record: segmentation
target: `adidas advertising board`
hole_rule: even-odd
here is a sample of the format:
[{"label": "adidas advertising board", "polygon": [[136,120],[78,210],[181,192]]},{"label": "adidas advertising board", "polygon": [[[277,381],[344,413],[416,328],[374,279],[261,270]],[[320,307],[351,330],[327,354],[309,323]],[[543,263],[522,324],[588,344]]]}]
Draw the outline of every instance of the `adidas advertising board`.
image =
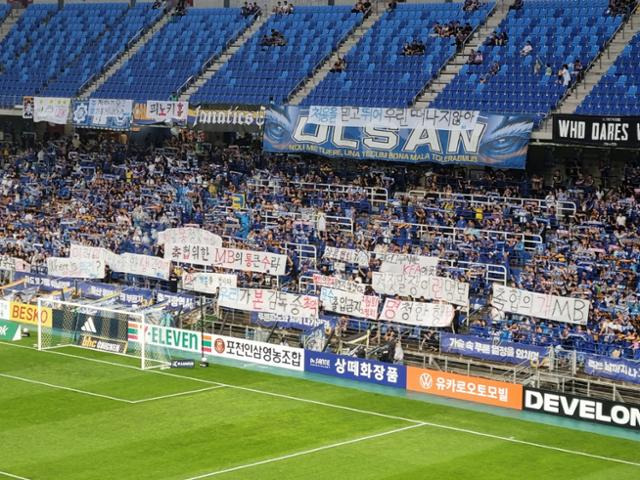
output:
[{"label": "adidas advertising board", "polygon": [[600,399],[588,398],[557,392],[552,392],[529,388],[524,388],[523,409],[527,411],[534,411],[596,423],[627,428],[640,431],[640,407]]},{"label": "adidas advertising board", "polygon": [[127,342],[123,341],[102,338],[86,334],[81,334],[78,339],[78,345],[82,347],[112,353],[122,354],[126,352],[127,346]]},{"label": "adidas advertising board", "polygon": [[97,333],[97,332],[93,318],[94,317],[87,317],[87,318],[81,327],[81,331],[91,333]]}]

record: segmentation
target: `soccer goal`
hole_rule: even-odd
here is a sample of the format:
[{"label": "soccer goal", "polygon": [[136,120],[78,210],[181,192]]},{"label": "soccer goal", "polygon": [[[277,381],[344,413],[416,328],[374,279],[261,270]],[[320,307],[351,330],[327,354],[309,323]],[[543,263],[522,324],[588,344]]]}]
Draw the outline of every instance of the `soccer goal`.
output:
[{"label": "soccer goal", "polygon": [[111,353],[140,359],[140,365],[142,369],[160,368],[168,366],[171,360],[169,353],[164,349],[148,345],[145,334],[149,320],[153,321],[152,315],[139,312],[134,312],[54,299],[40,298],[38,300],[37,345],[38,350],[47,350],[69,346]]}]

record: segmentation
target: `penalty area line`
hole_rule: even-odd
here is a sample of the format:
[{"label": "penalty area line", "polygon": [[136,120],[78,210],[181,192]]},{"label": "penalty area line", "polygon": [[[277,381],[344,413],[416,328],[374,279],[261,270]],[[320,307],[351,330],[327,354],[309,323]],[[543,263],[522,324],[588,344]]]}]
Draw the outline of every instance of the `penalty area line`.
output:
[{"label": "penalty area line", "polygon": [[30,479],[3,471],[0,471],[0,476],[4,476],[3,475],[7,477],[19,480],[30,480]]},{"label": "penalty area line", "polygon": [[311,454],[322,451],[353,444],[389,435],[424,426],[424,423],[419,423],[379,433],[331,444],[297,452],[255,462],[241,465],[203,474],[185,479],[186,480],[199,480],[215,476],[263,465]]},{"label": "penalty area line", "polygon": [[200,389],[181,392],[170,394],[154,397],[130,401],[134,404],[137,404],[159,400],[163,399],[176,397],[199,393],[218,389],[226,387],[222,385],[217,385]]}]

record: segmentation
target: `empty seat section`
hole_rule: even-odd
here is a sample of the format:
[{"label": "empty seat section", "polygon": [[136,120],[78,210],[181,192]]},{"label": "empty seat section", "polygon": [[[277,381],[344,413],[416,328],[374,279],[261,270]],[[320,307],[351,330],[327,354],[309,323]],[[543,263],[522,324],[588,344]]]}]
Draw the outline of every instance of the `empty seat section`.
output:
[{"label": "empty seat section", "polygon": [[[454,38],[441,38],[433,34],[433,26],[438,22],[442,24],[457,21],[464,25],[467,21],[475,29],[485,18],[494,5],[487,2],[474,12],[463,12],[462,3],[437,4],[400,4],[393,12],[386,12],[346,55],[347,67],[343,73],[329,73],[305,99],[303,104],[397,107],[407,106],[434,77],[456,51]],[[401,55],[404,44],[419,38],[425,45],[426,54],[417,56],[405,56]]]},{"label": "empty seat section", "polygon": [[[272,101],[279,104],[284,103],[294,89],[305,79],[309,77],[317,66],[334,51],[341,42],[363,19],[362,14],[351,13],[351,7],[346,6],[326,7],[304,7],[300,6],[290,15],[273,15],[209,81],[192,96],[190,102],[196,104],[243,104],[264,105]],[[260,45],[263,36],[270,33],[273,28],[284,34],[287,46],[275,46],[265,47]]]},{"label": "empty seat section", "polygon": [[156,33],[153,37],[91,96],[98,98],[124,98],[142,102],[149,100],[167,100],[191,77],[201,73],[206,63],[220,54],[254,19],[241,16],[239,9],[207,8],[189,8],[184,16],[174,17]]},{"label": "empty seat section", "polygon": [[[509,39],[506,46],[482,45],[484,60],[482,65],[466,65],[437,97],[431,106],[437,108],[468,109],[511,114],[536,114],[538,124],[558,103],[568,88],[557,81],[557,73],[564,64],[568,65],[579,59],[585,67],[593,61],[621,24],[622,17],[607,15],[608,0],[528,0],[520,10],[510,12],[497,29],[507,32]],[[520,52],[528,40],[532,42],[533,52],[523,57]],[[490,67],[495,61],[501,66],[497,75],[487,76]],[[537,58],[542,66],[537,74],[534,68]],[[546,75],[547,64],[551,69],[552,75]]]}]

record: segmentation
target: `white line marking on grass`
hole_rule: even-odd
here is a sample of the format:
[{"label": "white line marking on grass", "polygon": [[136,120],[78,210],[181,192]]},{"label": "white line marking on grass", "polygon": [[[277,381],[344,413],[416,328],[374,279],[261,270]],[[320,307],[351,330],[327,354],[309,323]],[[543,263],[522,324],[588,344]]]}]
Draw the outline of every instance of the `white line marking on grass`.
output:
[{"label": "white line marking on grass", "polygon": [[3,475],[12,478],[20,480],[31,480],[27,478],[9,473],[8,472],[0,471],[0,475]]},{"label": "white line marking on grass", "polygon": [[136,403],[132,401],[102,394],[77,389],[35,380],[6,374],[0,374],[0,377],[7,378],[28,383],[40,385],[56,389],[64,390],[96,397],[104,398],[107,399],[123,403]]},{"label": "white line marking on grass", "polygon": [[176,393],[154,397],[131,401],[132,404],[137,404],[175,397],[182,396],[204,392],[222,388],[226,387],[219,385],[209,387],[195,390]]},{"label": "white line marking on grass", "polygon": [[[640,463],[633,462],[621,459],[597,455],[584,452],[560,448],[512,438],[457,427],[405,418],[372,411],[364,410],[317,401],[240,386],[221,383],[184,375],[179,375],[153,370],[143,370],[146,372],[193,380],[214,385],[218,385],[287,399],[365,414],[410,422],[417,426],[427,426],[470,434],[543,449],[612,462],[617,463],[640,467]],[[56,351],[47,351],[47,353],[57,354],[79,359],[98,362],[120,367],[133,369],[141,371],[138,367],[95,359]],[[0,345],[7,345],[34,350],[32,347],[3,342],[0,342]]]},{"label": "white line marking on grass", "polygon": [[345,441],[293,453],[256,462],[245,464],[192,477],[184,480],[198,480],[236,471],[263,465],[302,456],[312,454],[317,452],[335,448],[385,436],[420,427],[426,424],[419,423],[408,426],[384,432],[369,435]]}]

